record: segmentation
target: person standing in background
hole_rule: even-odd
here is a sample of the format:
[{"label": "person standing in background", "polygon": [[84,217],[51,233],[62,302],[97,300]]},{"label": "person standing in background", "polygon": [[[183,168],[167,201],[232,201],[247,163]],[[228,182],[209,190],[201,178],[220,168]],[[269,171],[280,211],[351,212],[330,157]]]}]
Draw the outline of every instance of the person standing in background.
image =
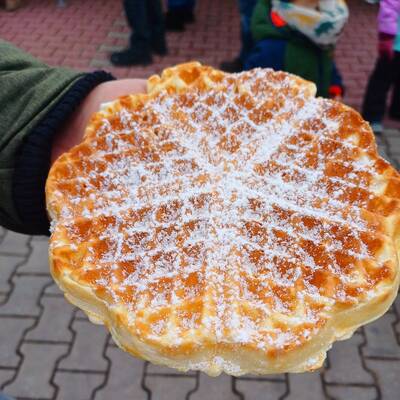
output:
[{"label": "person standing in background", "polygon": [[170,31],[185,31],[185,24],[189,23],[193,23],[195,20],[194,10],[195,6],[195,0],[168,0],[167,4],[166,23],[166,29]]},{"label": "person standing in background", "polygon": [[371,75],[368,83],[362,109],[363,117],[370,122],[372,128],[376,134],[380,134],[383,129],[382,122],[385,114],[387,97],[390,88],[393,87],[392,97],[389,109],[389,116],[394,119],[400,120],[400,0],[381,0],[378,18],[378,58],[374,70]]},{"label": "person standing in background", "polygon": [[240,52],[238,56],[232,60],[222,62],[220,67],[223,71],[230,72],[239,72],[243,70],[244,66],[244,62],[252,49],[254,44],[252,35],[251,30],[251,20],[254,8],[258,0],[240,0],[238,1],[240,16],[241,40],[241,48]]},{"label": "person standing in background", "polygon": [[165,38],[165,28],[164,17],[160,0],[124,0],[124,8],[128,23],[132,31],[128,48],[122,51],[113,53],[110,58],[111,63],[117,66],[146,65],[152,63],[152,52],[162,56],[167,54],[167,48]]},{"label": "person standing in background", "polygon": [[286,71],[297,75],[316,84],[318,96],[333,98],[339,100],[343,97],[343,89],[342,79],[334,61],[334,51],[336,43],[339,38],[346,23],[349,15],[347,6],[344,0],[258,0],[252,19],[252,32],[255,44],[244,64],[246,70],[258,67]]}]

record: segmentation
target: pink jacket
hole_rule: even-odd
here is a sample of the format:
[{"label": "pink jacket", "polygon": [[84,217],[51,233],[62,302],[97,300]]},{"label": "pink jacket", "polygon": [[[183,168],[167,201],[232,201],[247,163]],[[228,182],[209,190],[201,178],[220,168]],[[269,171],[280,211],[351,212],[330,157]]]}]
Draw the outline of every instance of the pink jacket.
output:
[{"label": "pink jacket", "polygon": [[378,17],[378,29],[380,33],[384,33],[392,35],[396,35],[398,28],[398,21],[400,17],[400,0],[380,0],[380,7]]}]

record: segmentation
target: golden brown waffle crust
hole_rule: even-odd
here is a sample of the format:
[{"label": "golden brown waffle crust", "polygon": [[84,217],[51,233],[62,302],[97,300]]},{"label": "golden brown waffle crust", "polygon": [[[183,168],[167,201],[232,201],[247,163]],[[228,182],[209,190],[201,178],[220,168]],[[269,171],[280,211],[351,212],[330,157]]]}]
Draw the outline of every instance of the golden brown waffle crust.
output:
[{"label": "golden brown waffle crust", "polygon": [[[315,336],[297,346],[282,350],[275,356],[266,355],[266,350],[243,346],[228,340],[222,343],[201,342],[187,351],[142,339],[139,331],[130,326],[130,312],[125,304],[118,303],[112,304],[105,298],[98,295],[95,287],[74,277],[72,265],[74,256],[69,258],[68,253],[63,253],[58,250],[72,248],[71,244],[63,233],[63,228],[57,225],[62,218],[60,200],[54,195],[57,191],[57,173],[62,163],[68,162],[69,152],[61,157],[52,167],[46,186],[46,197],[48,210],[53,226],[49,256],[50,270],[55,281],[64,293],[67,300],[84,311],[93,323],[105,325],[120,348],[135,356],[156,364],[164,365],[183,371],[193,369],[202,371],[212,376],[216,376],[223,372],[237,376],[245,374],[268,374],[311,371],[321,367],[328,351],[335,341],[349,338],[357,328],[376,319],[386,312],[396,297],[400,281],[399,266],[399,234],[393,227],[392,242],[395,253],[391,258],[393,262],[391,279],[381,282],[377,285],[372,297],[352,307],[345,307],[326,316],[326,321]],[[194,62],[167,69],[159,76],[149,77],[147,94],[129,96],[129,104],[145,103],[165,92],[177,93],[187,91],[187,85],[180,77],[181,71],[201,70],[200,77],[195,84],[202,90],[212,87],[223,73]],[[127,98],[122,98],[112,103],[106,104],[103,109],[93,116],[85,134],[82,146],[90,144],[100,121],[114,114],[127,102]],[[306,98],[315,96],[315,85],[292,75],[293,85],[301,87]],[[379,160],[372,134],[367,132],[372,139],[362,150]],[[398,175],[392,168],[385,164],[385,174],[398,180]],[[386,218],[394,225],[398,220],[398,214],[394,213]],[[349,110],[344,105],[342,110]],[[370,129],[363,126],[364,131]]]},{"label": "golden brown waffle crust", "polygon": [[[295,352],[280,355],[279,359],[266,359],[264,353],[253,352],[252,354],[235,349],[235,353],[228,351],[218,353],[226,360],[233,359],[234,364],[241,366],[240,370],[236,369],[232,371],[227,363],[225,369],[218,362],[214,363],[214,355],[212,349],[207,348],[190,355],[190,359],[186,355],[175,358],[171,355],[166,357],[154,351],[153,347],[147,345],[134,336],[130,330],[126,329],[125,323],[120,321],[125,317],[111,310],[106,303],[97,297],[91,288],[80,285],[66,275],[60,279],[52,272],[53,277],[69,302],[84,311],[92,323],[104,325],[108,328],[116,344],[128,353],[158,365],[164,365],[184,372],[193,369],[193,365],[200,365],[198,369],[212,376],[217,376],[224,372],[231,375],[238,376],[249,374],[256,374],[260,375],[284,373],[298,373],[316,370],[321,367],[326,357],[326,353],[332,346],[333,342],[350,338],[357,328],[375,320],[385,313],[393,302],[397,294],[397,290],[389,290],[376,297],[373,302],[342,313],[331,319],[329,324],[311,341]],[[399,280],[397,276],[395,287],[399,287]],[[50,256],[51,272],[53,270]]]}]

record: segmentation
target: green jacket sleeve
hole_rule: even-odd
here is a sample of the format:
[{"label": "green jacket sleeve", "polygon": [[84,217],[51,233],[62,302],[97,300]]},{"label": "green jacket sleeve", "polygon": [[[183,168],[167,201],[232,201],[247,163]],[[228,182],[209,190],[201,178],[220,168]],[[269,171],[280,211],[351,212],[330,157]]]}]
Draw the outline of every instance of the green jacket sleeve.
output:
[{"label": "green jacket sleeve", "polygon": [[[49,67],[28,54],[16,48],[7,42],[0,40],[0,225],[13,230],[24,233],[45,233],[42,220],[40,229],[33,227],[23,216],[26,208],[31,208],[30,213],[35,214],[37,210],[30,205],[39,204],[43,220],[44,204],[44,180],[49,167],[50,159],[50,147],[48,143],[66,118],[71,114],[76,106],[95,85],[103,81],[113,79],[110,75],[100,71],[100,75],[86,74],[63,68]],[[29,201],[24,203],[19,202],[17,197],[26,197]],[[28,140],[34,139],[34,143],[30,143],[28,153],[25,148]],[[28,177],[21,173],[24,169],[28,172]],[[41,171],[33,171],[39,164]],[[44,124],[46,129],[37,129]],[[46,120],[52,112],[51,120]],[[18,177],[23,177],[17,183]],[[71,98],[71,89],[74,90]],[[60,113],[60,104],[63,105]],[[38,172],[41,177],[38,181]]]},{"label": "green jacket sleeve", "polygon": [[270,32],[270,27],[267,21],[269,10],[266,0],[259,0],[256,5],[252,14],[251,27],[252,35],[255,41],[258,41],[266,38]]}]

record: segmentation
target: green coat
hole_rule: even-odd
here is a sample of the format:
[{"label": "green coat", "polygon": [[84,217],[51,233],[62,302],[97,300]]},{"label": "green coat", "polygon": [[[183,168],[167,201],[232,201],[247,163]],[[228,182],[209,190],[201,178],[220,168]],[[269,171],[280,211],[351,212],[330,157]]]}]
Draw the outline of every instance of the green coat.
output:
[{"label": "green coat", "polygon": [[271,8],[271,4],[270,0],[259,0],[255,7],[252,18],[251,28],[253,37],[255,41],[259,41],[269,39],[285,40],[286,44],[284,52],[284,58],[283,62],[285,71],[295,74],[316,83],[318,90],[318,95],[328,97],[329,88],[331,81],[333,64],[332,51],[320,49],[308,39],[296,32],[287,25],[278,28],[272,22],[270,16]]},{"label": "green coat", "polygon": [[[24,160],[19,159],[21,153],[28,138],[37,127],[45,121],[48,113],[56,107],[62,99],[65,99],[71,88],[88,75],[65,68],[52,68],[42,63],[28,54],[16,48],[9,43],[0,39],[0,225],[15,231],[25,233],[46,233],[43,228],[35,228],[22,216],[29,207],[18,208],[15,196],[16,186],[21,187],[21,182],[16,182],[18,176],[24,175],[17,170]],[[32,172],[32,181],[25,175],[24,184],[27,192],[23,194],[28,200],[31,192],[33,196],[40,197],[39,202],[44,202],[44,182],[36,182]],[[70,103],[64,113],[58,110],[58,119],[54,115],[52,121],[47,121],[47,130],[54,128],[50,135],[56,134],[56,127],[59,127],[72,111],[74,107]],[[48,149],[51,144],[47,148],[47,155],[38,150],[38,164],[44,163],[47,172],[50,165],[50,156]],[[76,90],[74,101],[79,103],[92,87],[85,86],[84,90]],[[34,168],[36,164],[33,155],[28,161]],[[40,143],[40,140],[50,140],[38,136],[36,143]],[[97,83],[108,80],[103,77]],[[32,204],[38,199],[32,198]],[[44,211],[44,204],[40,204]]]}]

